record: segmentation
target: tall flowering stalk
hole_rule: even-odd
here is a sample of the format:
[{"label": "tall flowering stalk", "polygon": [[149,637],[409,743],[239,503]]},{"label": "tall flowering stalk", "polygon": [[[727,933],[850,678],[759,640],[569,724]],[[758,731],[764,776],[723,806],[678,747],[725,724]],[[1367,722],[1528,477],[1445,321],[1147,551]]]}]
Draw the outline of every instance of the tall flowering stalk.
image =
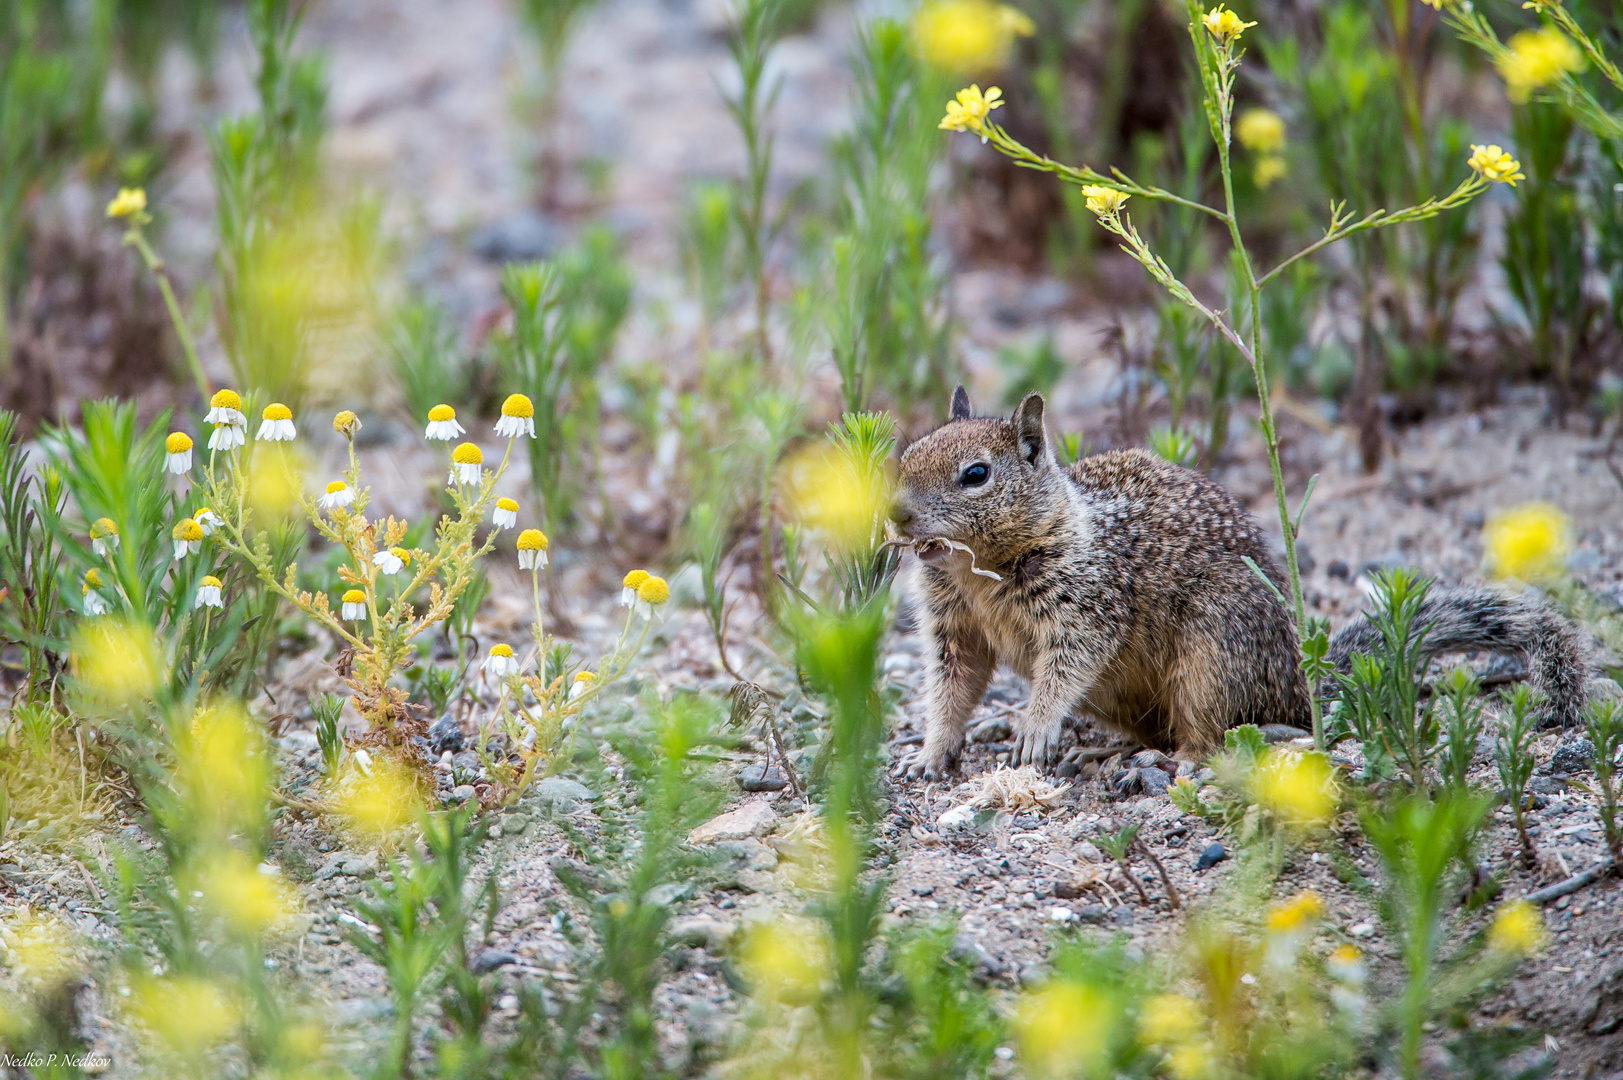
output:
[{"label": "tall flowering stalk", "polygon": [[[1375,209],[1360,215],[1340,203],[1332,205],[1325,235],[1266,271],[1260,271],[1246,246],[1236,211],[1231,154],[1235,77],[1244,56],[1239,40],[1253,26],[1222,5],[1205,11],[1196,0],[1188,0],[1189,30],[1200,74],[1206,120],[1218,155],[1223,198],[1221,207],[1136,182],[1117,168],[1103,174],[1090,167],[1063,164],[1031,150],[1008,133],[992,117],[1003,103],[1000,89],[970,86],[948,103],[941,128],[973,134],[1022,166],[1051,174],[1081,187],[1091,212],[1170,294],[1205,318],[1245,359],[1255,379],[1261,408],[1260,427],[1266,443],[1284,541],[1292,607],[1299,627],[1307,626],[1295,545],[1311,484],[1293,518],[1282,471],[1267,365],[1263,353],[1261,294],[1264,287],[1297,262],[1338,241],[1370,230],[1425,220],[1465,205],[1496,182],[1514,184],[1521,176],[1517,163],[1497,146],[1473,146],[1469,174],[1449,193],[1397,211]],[[1221,223],[1229,234],[1245,312],[1234,313],[1206,306],[1145,242],[1124,210],[1129,199],[1134,196],[1199,211]],[[1314,705],[1315,741],[1323,745],[1322,718]]]}]

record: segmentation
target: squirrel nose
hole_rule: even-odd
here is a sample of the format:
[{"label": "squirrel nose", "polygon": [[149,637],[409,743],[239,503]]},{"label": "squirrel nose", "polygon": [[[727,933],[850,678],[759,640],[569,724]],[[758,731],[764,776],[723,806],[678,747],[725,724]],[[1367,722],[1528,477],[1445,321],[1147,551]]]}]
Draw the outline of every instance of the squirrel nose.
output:
[{"label": "squirrel nose", "polygon": [[913,521],[916,515],[903,496],[899,496],[892,501],[889,518],[900,527],[905,527]]}]

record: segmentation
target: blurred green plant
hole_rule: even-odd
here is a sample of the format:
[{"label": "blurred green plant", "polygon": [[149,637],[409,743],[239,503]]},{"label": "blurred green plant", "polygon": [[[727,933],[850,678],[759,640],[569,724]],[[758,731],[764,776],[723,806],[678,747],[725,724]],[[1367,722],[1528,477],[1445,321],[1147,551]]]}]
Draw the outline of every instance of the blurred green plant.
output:
[{"label": "blurred green plant", "polygon": [[1623,802],[1623,764],[1618,760],[1623,754],[1623,706],[1614,700],[1597,700],[1589,703],[1585,711],[1585,729],[1593,751],[1594,782],[1587,786],[1596,799],[1606,845],[1612,859],[1614,873],[1623,873],[1623,816],[1619,815]]},{"label": "blurred green plant", "polygon": [[542,523],[547,529],[566,530],[574,526],[584,476],[594,472],[600,448],[601,380],[632,299],[632,279],[609,230],[597,227],[586,232],[577,246],[550,263],[508,264],[502,274],[503,291],[513,312],[512,330],[498,334],[494,343],[511,385],[535,402],[536,437],[530,444],[531,485],[542,508]]},{"label": "blurred green plant", "polygon": [[460,354],[455,327],[445,309],[434,301],[422,298],[411,298],[397,305],[389,318],[385,334],[385,345],[395,380],[403,395],[413,420],[420,422],[436,405],[468,400],[474,389],[476,370],[474,359]]},{"label": "blurred green plant", "polygon": [[558,121],[561,107],[563,66],[570,41],[581,16],[595,5],[596,0],[524,0],[518,7],[521,21],[534,40],[537,51],[540,81],[535,93],[534,123],[537,129],[539,148],[534,162],[538,175],[537,191],[542,206],[550,209],[558,206],[563,172],[563,163],[558,141]]},{"label": "blurred green plant", "polygon": [[784,224],[783,215],[769,216],[767,201],[775,138],[767,123],[782,83],[766,79],[768,60],[783,28],[782,0],[736,0],[728,46],[740,79],[737,95],[727,97],[727,105],[743,140],[745,153],[745,172],[733,201],[741,247],[742,276],[751,289],[754,315],[754,351],[757,362],[770,365],[773,353],[769,325],[771,282],[768,263],[771,249]]},{"label": "blurred green plant", "polygon": [[1502,795],[1511,808],[1522,863],[1529,868],[1536,864],[1537,854],[1527,828],[1526,817],[1531,808],[1528,787],[1537,763],[1534,751],[1537,729],[1533,692],[1525,685],[1519,685],[1501,698],[1502,712],[1493,753]]},{"label": "blurred green plant", "polygon": [[20,704],[50,700],[54,679],[60,674],[68,649],[68,632],[65,617],[62,572],[61,522],[68,496],[58,469],[31,470],[15,414],[0,409],[0,581],[4,582],[0,604],[0,639],[18,644],[22,652]]},{"label": "blurred green plant", "polygon": [[1371,780],[1401,772],[1410,791],[1422,792],[1430,789],[1431,771],[1441,749],[1443,731],[1434,696],[1422,699],[1423,680],[1430,658],[1424,647],[1429,624],[1419,620],[1433,581],[1406,567],[1378,571],[1374,578],[1375,593],[1368,622],[1373,633],[1368,651],[1358,650],[1350,655],[1350,670],[1341,676],[1341,718],[1364,747],[1364,776]]},{"label": "blurred green plant", "polygon": [[5,0],[0,5],[0,373],[9,371],[11,362],[10,304],[24,278],[24,257],[30,234],[28,204],[41,190],[53,187],[64,172],[101,138],[102,98],[107,75],[112,19],[117,6],[110,0],[75,5],[55,0]]}]

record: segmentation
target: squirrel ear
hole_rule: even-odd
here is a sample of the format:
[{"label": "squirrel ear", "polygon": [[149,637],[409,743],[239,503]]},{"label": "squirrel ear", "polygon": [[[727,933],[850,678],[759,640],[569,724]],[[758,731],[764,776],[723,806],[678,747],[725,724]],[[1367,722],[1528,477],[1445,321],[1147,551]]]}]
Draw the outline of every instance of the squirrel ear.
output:
[{"label": "squirrel ear", "polygon": [[972,415],[972,410],[968,394],[964,386],[959,384],[952,395],[949,412],[949,420],[953,421],[969,419]]},{"label": "squirrel ear", "polygon": [[1016,409],[1011,422],[1015,429],[1021,455],[1028,464],[1039,470],[1054,462],[1046,436],[1044,421],[1045,402],[1041,394],[1034,392],[1025,396]]}]

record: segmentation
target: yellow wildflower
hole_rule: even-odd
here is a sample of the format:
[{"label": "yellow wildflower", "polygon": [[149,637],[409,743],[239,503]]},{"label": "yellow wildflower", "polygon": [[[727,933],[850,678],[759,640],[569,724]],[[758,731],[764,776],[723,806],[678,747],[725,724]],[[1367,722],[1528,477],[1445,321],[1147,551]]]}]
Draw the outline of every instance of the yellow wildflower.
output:
[{"label": "yellow wildflower", "polygon": [[1324,908],[1322,899],[1313,891],[1304,891],[1288,902],[1275,905],[1269,910],[1266,919],[1267,930],[1274,933],[1291,933],[1302,929],[1322,916]]},{"label": "yellow wildflower", "polygon": [[1260,153],[1276,153],[1284,147],[1286,139],[1286,131],[1283,119],[1271,110],[1259,107],[1248,109],[1240,115],[1235,126],[1235,133],[1242,146],[1249,150]]},{"label": "yellow wildflower", "polygon": [[1258,159],[1254,167],[1253,176],[1254,182],[1259,189],[1265,190],[1274,182],[1285,177],[1288,171],[1285,158],[1275,155],[1267,155]]},{"label": "yellow wildflower", "polygon": [[983,127],[992,110],[1002,106],[1001,91],[999,87],[991,87],[983,95],[977,83],[960,90],[955,100],[947,102],[945,115],[938,125],[941,130],[966,131],[981,134],[983,143],[987,138]]},{"label": "yellow wildflower", "polygon": [[1256,25],[1256,22],[1244,22],[1231,10],[1221,5],[1204,13],[1202,20],[1205,27],[1219,42],[1226,43],[1237,40],[1245,30]]},{"label": "yellow wildflower", "polygon": [[160,663],[150,629],[103,620],[85,625],[74,637],[73,662],[77,675],[100,695],[118,703],[146,697],[155,687]]},{"label": "yellow wildflower", "polygon": [[452,467],[449,482],[453,484],[459,483],[474,484],[480,483],[482,476],[482,452],[478,446],[470,442],[463,442],[456,447],[452,455]]},{"label": "yellow wildflower", "polygon": [[663,578],[656,576],[649,576],[637,589],[638,598],[645,603],[652,605],[664,604],[670,597],[670,589],[668,583]]},{"label": "yellow wildflower", "polygon": [[547,553],[549,546],[549,540],[541,530],[530,528],[522,531],[516,541],[520,569],[538,570],[548,564]]},{"label": "yellow wildflower", "polygon": [[1505,82],[1510,100],[1519,104],[1527,102],[1533,91],[1558,79],[1565,74],[1581,71],[1584,66],[1584,55],[1574,42],[1554,27],[1548,26],[1535,30],[1524,30],[1511,37],[1506,51],[1497,58],[1496,65]]},{"label": "yellow wildflower", "polygon": [[361,422],[354,412],[346,409],[339,412],[334,416],[333,427],[336,432],[347,439],[352,439],[362,426]]},{"label": "yellow wildflower", "polygon": [[932,67],[955,74],[977,74],[996,72],[1007,63],[1015,37],[1031,36],[1036,29],[1029,17],[1015,8],[985,0],[926,0],[914,16],[912,30],[914,48],[917,55]]},{"label": "yellow wildflower", "polygon": [[759,923],[748,935],[741,953],[741,965],[761,996],[773,1001],[801,1004],[813,999],[830,977],[831,963],[830,948],[826,932],[818,921],[802,916],[782,915],[767,923]]},{"label": "yellow wildflower", "polygon": [[1167,1045],[1185,1043],[1200,1032],[1203,1023],[1200,1010],[1196,1002],[1186,996],[1178,994],[1164,994],[1150,999],[1145,1003],[1139,1021],[1140,1035],[1144,1042],[1153,1045]]},{"label": "yellow wildflower", "polygon": [[381,758],[376,761],[355,760],[356,768],[345,777],[336,800],[337,810],[349,819],[350,827],[364,836],[378,838],[416,819],[421,804],[420,795],[411,773],[387,759]]},{"label": "yellow wildflower", "polygon": [[1111,1041],[1110,1037],[1116,1010],[1115,1003],[1093,986],[1060,979],[1025,997],[1018,1011],[1016,1025],[1022,1057],[1036,1075],[1092,1075],[1094,1066],[1101,1062]]},{"label": "yellow wildflower", "polygon": [[1526,956],[1537,952],[1544,943],[1545,935],[1541,913],[1527,900],[1516,900],[1502,906],[1496,913],[1488,931],[1489,946],[1506,954]]},{"label": "yellow wildflower", "polygon": [[239,851],[233,851],[212,862],[204,872],[201,888],[215,908],[243,935],[257,935],[285,921],[294,909],[293,900],[277,874],[264,872]]},{"label": "yellow wildflower", "polygon": [[147,206],[147,198],[143,188],[121,188],[116,196],[109,202],[106,212],[107,216],[113,218],[135,218],[144,214]]},{"label": "yellow wildflower", "polygon": [[1175,1080],[1200,1080],[1212,1074],[1213,1057],[1210,1047],[1205,1044],[1191,1044],[1178,1047],[1168,1056],[1167,1063],[1168,1070]]},{"label": "yellow wildflower", "polygon": [[1548,502],[1535,502],[1495,514],[1489,518],[1484,530],[1487,570],[1491,576],[1535,583],[1558,578],[1564,573],[1565,563],[1572,547],[1572,528],[1569,518],[1559,509]]},{"label": "yellow wildflower", "polygon": [[855,466],[832,448],[825,447],[807,452],[796,459],[785,475],[785,486],[791,513],[798,522],[825,531],[841,548],[850,549],[869,542],[880,528],[890,503],[890,492],[886,478]]},{"label": "yellow wildflower", "polygon": [[1088,210],[1101,217],[1117,214],[1129,198],[1128,194],[1113,188],[1097,185],[1084,185],[1082,189]]},{"label": "yellow wildflower", "polygon": [[130,1010],[139,1020],[173,1050],[189,1055],[196,1055],[223,1040],[238,1026],[241,1016],[240,1008],[223,987],[204,978],[185,976],[162,978],[143,976],[134,981]]},{"label": "yellow wildflower", "polygon": [[1255,796],[1259,804],[1275,813],[1280,820],[1293,824],[1319,824],[1328,821],[1335,811],[1339,801],[1339,792],[1332,765],[1322,753],[1295,753],[1275,750],[1269,752],[1258,767],[1255,779]]},{"label": "yellow wildflower", "polygon": [[1520,165],[1511,155],[1496,144],[1483,145],[1472,144],[1472,154],[1468,161],[1469,166],[1486,180],[1497,183],[1507,183],[1514,187],[1518,180],[1526,178],[1520,170]]},{"label": "yellow wildflower", "polygon": [[530,398],[522,394],[509,395],[501,407],[501,417],[495,426],[496,434],[513,439],[522,434],[533,438],[535,434],[534,423],[534,407]]}]

